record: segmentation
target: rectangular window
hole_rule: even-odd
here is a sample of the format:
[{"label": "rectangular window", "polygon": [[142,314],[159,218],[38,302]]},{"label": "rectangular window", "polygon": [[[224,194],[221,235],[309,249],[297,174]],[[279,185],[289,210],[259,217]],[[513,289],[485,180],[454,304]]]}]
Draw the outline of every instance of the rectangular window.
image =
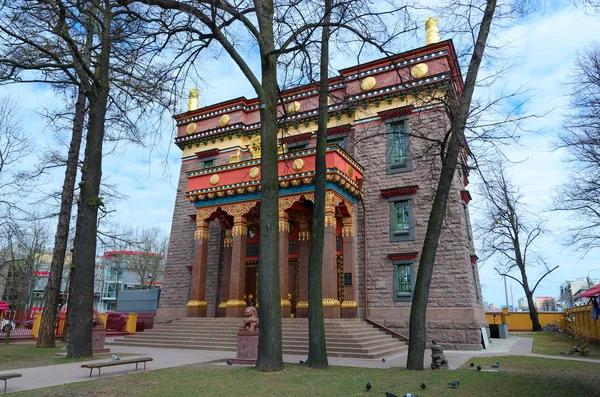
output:
[{"label": "rectangular window", "polygon": [[479,292],[478,289],[476,273],[475,266],[476,265],[472,264],[472,273],[474,286],[476,298],[476,301],[479,302],[480,300]]},{"label": "rectangular window", "polygon": [[409,217],[409,205],[408,201],[395,201],[394,204],[394,214],[395,216],[394,229],[396,233],[408,233],[410,228]]},{"label": "rectangular window", "polygon": [[414,240],[414,222],[412,214],[412,196],[400,196],[396,197],[390,198],[390,241],[407,241]]},{"label": "rectangular window", "polygon": [[387,123],[387,137],[388,155],[387,168],[388,174],[393,173],[410,171],[411,169],[410,153],[409,140],[409,136],[407,132],[407,120],[399,120]]},{"label": "rectangular window", "polygon": [[466,204],[463,204],[464,215],[465,225],[465,230],[469,241],[471,241],[471,236],[469,226],[469,220],[467,208]]},{"label": "rectangular window", "polygon": [[412,293],[414,289],[413,279],[414,263],[412,260],[393,261],[394,271],[394,301],[410,301],[412,298]]},{"label": "rectangular window", "polygon": [[207,160],[203,161],[203,168],[210,168],[214,166],[214,159],[209,159],[211,160]]}]

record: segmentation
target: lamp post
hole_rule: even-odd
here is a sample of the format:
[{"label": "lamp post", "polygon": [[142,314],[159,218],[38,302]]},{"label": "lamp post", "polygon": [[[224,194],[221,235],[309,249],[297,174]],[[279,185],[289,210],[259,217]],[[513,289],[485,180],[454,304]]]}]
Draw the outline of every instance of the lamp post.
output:
[{"label": "lamp post", "polygon": [[589,274],[594,271],[600,270],[600,268],[594,268],[596,269],[592,269],[588,272],[587,276],[586,280],[587,278],[587,283],[588,289],[591,288],[591,287],[590,283],[591,285]]}]

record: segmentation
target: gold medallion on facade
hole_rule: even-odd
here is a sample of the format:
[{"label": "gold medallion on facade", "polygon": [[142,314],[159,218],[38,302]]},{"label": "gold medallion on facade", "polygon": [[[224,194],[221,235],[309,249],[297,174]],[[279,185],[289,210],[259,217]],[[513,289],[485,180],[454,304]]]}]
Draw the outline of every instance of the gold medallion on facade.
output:
[{"label": "gold medallion on facade", "polygon": [[291,103],[290,103],[287,108],[289,114],[294,114],[300,111],[301,107],[301,105],[299,102],[295,101]]},{"label": "gold medallion on facade", "polygon": [[420,63],[411,68],[410,72],[412,77],[415,78],[421,78],[428,74],[428,67],[425,63]]},{"label": "gold medallion on facade", "polygon": [[220,117],[218,124],[220,127],[224,127],[228,125],[230,120],[230,116],[226,114]]},{"label": "gold medallion on facade", "polygon": [[250,169],[249,174],[250,178],[254,179],[258,177],[260,172],[260,168],[258,167],[252,167],[254,168]]},{"label": "gold medallion on facade", "polygon": [[217,174],[213,174],[210,178],[210,182],[212,185],[216,185],[219,181],[219,175]]},{"label": "gold medallion on facade", "polygon": [[297,171],[301,171],[304,166],[304,161],[301,159],[295,159],[293,163],[293,169]]},{"label": "gold medallion on facade", "polygon": [[196,132],[197,125],[195,124],[197,123],[191,123],[187,125],[186,129],[186,133],[188,134],[192,134]]},{"label": "gold medallion on facade", "polygon": [[360,84],[362,90],[365,91],[369,91],[376,87],[376,83],[377,83],[375,78],[371,76],[362,80]]}]

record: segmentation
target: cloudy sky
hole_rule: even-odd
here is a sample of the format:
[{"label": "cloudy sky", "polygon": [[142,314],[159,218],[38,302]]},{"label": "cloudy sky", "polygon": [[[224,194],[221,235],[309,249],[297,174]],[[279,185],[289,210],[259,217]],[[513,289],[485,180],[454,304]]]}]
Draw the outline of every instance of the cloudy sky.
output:
[{"label": "cloudy sky", "polygon": [[[499,31],[495,40],[510,44],[503,51],[514,64],[502,79],[505,89],[513,89],[524,85],[530,90],[532,97],[527,105],[529,111],[540,115],[550,111],[545,117],[531,121],[527,128],[538,132],[524,135],[519,145],[506,150],[510,159],[522,162],[510,168],[509,172],[515,184],[520,185],[530,211],[539,214],[548,220],[547,228],[554,233],[538,243],[538,248],[551,267],[559,264],[560,268],[550,275],[536,291],[536,295],[558,296],[559,285],[567,279],[589,276],[600,279],[600,252],[591,252],[585,257],[565,246],[561,234],[569,217],[549,211],[554,191],[569,177],[562,150],[552,150],[556,135],[561,127],[561,117],[568,104],[568,77],[574,73],[573,64],[578,51],[585,49],[600,33],[599,16],[594,17],[572,8],[545,9],[544,14],[533,14]],[[147,227],[158,226],[167,232],[170,228],[181,151],[172,143],[175,124],[168,120],[168,127],[152,149],[120,144],[105,158],[103,176],[107,182],[116,186],[127,197],[115,204],[114,221],[132,226]],[[56,101],[53,92],[40,85],[15,85],[0,88],[0,95],[9,95],[20,103],[23,128],[35,139],[35,151],[21,162],[23,167],[30,167],[36,162],[35,157],[47,147],[55,146],[54,132],[47,128],[37,113],[43,108],[52,107]],[[200,105],[204,106],[239,96],[254,97],[252,89],[231,60],[223,58],[206,62],[201,67],[203,81],[198,84],[201,92]],[[494,270],[495,262],[481,264],[480,274],[484,298],[488,303],[505,304],[503,281]],[[63,174],[57,173],[49,176],[38,188],[43,192],[61,189]],[[476,191],[477,181],[473,178],[471,187],[473,198],[471,205],[472,216],[476,219],[481,201]],[[509,301],[511,285],[515,304],[524,295],[518,284],[509,280]],[[337,68],[352,66],[354,61],[340,57],[335,59]],[[424,43],[424,28],[419,34],[420,43]],[[537,278],[537,271],[533,268],[531,277]],[[439,24],[443,32],[444,20]]]}]

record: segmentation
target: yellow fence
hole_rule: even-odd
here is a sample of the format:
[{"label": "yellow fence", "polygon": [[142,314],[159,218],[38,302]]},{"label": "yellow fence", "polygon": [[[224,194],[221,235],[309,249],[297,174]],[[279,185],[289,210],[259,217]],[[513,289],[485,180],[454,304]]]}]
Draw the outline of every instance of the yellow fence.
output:
[{"label": "yellow fence", "polygon": [[587,329],[591,338],[598,342],[600,341],[600,319],[595,321],[592,319],[591,312],[592,308],[591,304],[587,304],[589,305],[580,306],[565,310],[565,314],[570,317],[574,317],[574,321]]},{"label": "yellow fence", "polygon": [[[532,323],[528,312],[486,312],[486,318],[489,324],[501,324],[505,322],[508,326],[510,332],[532,331]],[[548,323],[554,324],[564,328],[565,320],[564,321],[565,316],[563,312],[539,312],[538,315],[540,324],[543,326]],[[504,317],[504,321],[503,321],[502,317]]]}]

